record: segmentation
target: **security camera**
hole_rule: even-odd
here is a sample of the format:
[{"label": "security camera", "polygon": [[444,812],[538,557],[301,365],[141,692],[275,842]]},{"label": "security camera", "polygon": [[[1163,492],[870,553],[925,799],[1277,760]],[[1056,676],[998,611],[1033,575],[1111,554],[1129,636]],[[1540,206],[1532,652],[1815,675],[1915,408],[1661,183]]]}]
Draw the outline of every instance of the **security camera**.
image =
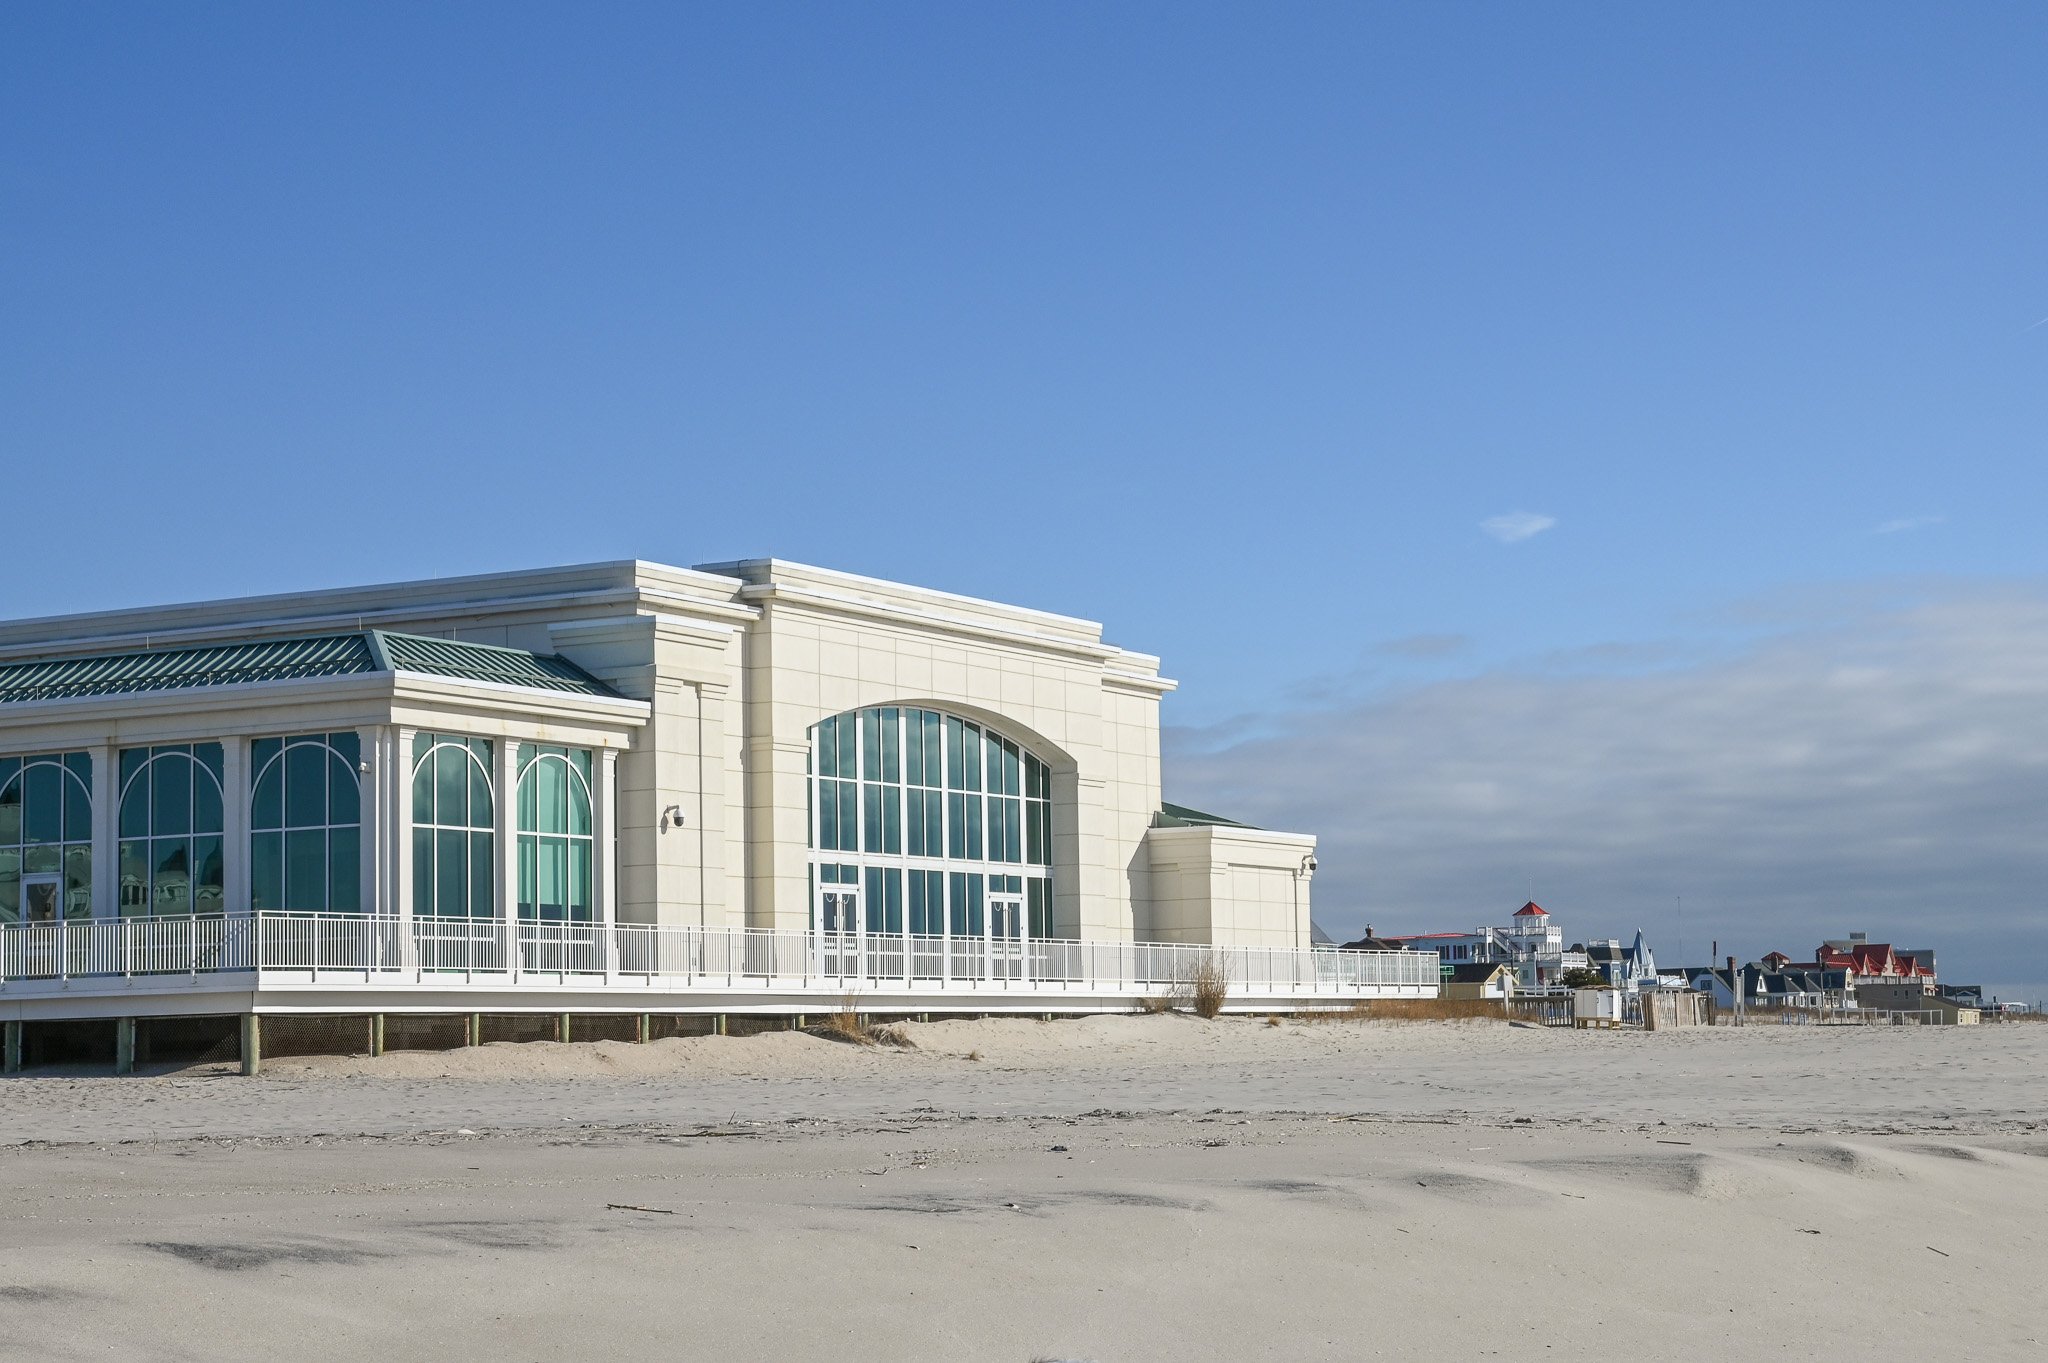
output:
[{"label": "security camera", "polygon": [[683,826],[685,818],[680,806],[676,804],[671,804],[662,810],[661,823],[663,831],[672,826],[678,828]]}]

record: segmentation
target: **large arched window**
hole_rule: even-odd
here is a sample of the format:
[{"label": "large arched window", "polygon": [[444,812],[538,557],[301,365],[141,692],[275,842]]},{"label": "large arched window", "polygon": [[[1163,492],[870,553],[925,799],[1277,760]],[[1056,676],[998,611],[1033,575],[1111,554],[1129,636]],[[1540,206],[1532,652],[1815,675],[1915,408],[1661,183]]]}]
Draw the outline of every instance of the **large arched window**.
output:
[{"label": "large arched window", "polygon": [[979,722],[936,711],[902,707],[876,707],[832,716],[812,728],[813,925],[829,930],[921,936],[1050,936],[1052,931],[1051,771],[1047,764],[1016,741]]},{"label": "large arched window", "polygon": [[414,738],[412,799],[413,847],[413,913],[419,916],[485,919],[495,917],[495,808],[492,778],[493,742],[487,739],[420,733]]},{"label": "large arched window", "polygon": [[251,849],[251,904],[255,909],[351,913],[360,912],[360,741],[356,732],[258,738],[252,746]]},{"label": "large arched window", "polygon": [[55,921],[91,917],[91,757],[85,751],[34,757],[0,759],[0,923]]},{"label": "large arched window", "polygon": [[220,913],[223,908],[224,867],[223,844],[222,745],[216,742],[124,749],[119,756],[119,905],[122,915],[159,916]]},{"label": "large arched window", "polygon": [[592,756],[589,750],[522,743],[518,750],[518,913],[523,920],[585,922],[592,921]]}]

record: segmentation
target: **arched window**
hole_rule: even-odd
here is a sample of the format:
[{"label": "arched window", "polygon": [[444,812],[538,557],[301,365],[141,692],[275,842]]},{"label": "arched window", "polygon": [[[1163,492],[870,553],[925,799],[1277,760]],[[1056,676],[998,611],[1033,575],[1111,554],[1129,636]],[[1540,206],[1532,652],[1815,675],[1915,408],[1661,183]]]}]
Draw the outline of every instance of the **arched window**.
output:
[{"label": "arched window", "polygon": [[413,848],[413,914],[453,918],[489,919],[495,916],[495,807],[492,777],[493,743],[487,739],[420,733],[414,738],[412,798]]},{"label": "arched window", "polygon": [[85,751],[43,756],[0,759],[0,923],[43,922],[91,917],[91,757]]},{"label": "arched window", "polygon": [[813,924],[829,930],[933,936],[1050,936],[1052,932],[1051,768],[1018,742],[976,721],[937,711],[900,707],[875,707],[828,717],[812,729]]},{"label": "arched window", "polygon": [[592,920],[592,755],[589,750],[522,743],[518,750],[518,913],[522,920],[588,922]]},{"label": "arched window", "polygon": [[222,745],[216,742],[124,749],[119,756],[119,912],[131,916],[173,916],[220,913],[223,908],[224,859],[223,852]]},{"label": "arched window", "polygon": [[254,909],[360,913],[360,736],[344,732],[256,739],[252,746],[251,849],[251,896]]}]

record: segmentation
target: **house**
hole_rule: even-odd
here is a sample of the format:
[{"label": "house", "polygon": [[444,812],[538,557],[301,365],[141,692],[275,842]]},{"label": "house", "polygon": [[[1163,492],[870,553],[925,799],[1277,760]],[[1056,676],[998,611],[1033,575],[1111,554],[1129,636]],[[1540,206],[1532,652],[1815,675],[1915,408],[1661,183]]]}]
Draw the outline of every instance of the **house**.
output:
[{"label": "house", "polygon": [[1449,966],[1444,978],[1440,997],[1447,999],[1481,1000],[1512,998],[1515,992],[1517,976],[1513,967],[1506,963],[1466,963]]},{"label": "house", "polygon": [[1610,986],[1626,993],[1634,993],[1643,988],[1657,988],[1658,975],[1653,953],[1639,929],[1632,943],[1624,947],[1617,939],[1587,942],[1582,946],[1590,968],[1602,973]]},{"label": "house", "polygon": [[1845,970],[1859,984],[1865,981],[1879,982],[1903,979],[1934,979],[1936,974],[1933,950],[1897,952],[1887,943],[1869,943],[1866,933],[1851,933],[1848,938],[1824,941],[1814,956],[1817,968]]},{"label": "house", "polygon": [[1531,901],[1516,910],[1507,926],[1477,928],[1470,932],[1431,933],[1388,937],[1379,940],[1413,950],[1436,952],[1448,968],[1468,964],[1508,964],[1514,968],[1519,991],[1551,988],[1566,970],[1588,965],[1585,951],[1576,945],[1568,951],[1563,945],[1562,932],[1547,910]]}]

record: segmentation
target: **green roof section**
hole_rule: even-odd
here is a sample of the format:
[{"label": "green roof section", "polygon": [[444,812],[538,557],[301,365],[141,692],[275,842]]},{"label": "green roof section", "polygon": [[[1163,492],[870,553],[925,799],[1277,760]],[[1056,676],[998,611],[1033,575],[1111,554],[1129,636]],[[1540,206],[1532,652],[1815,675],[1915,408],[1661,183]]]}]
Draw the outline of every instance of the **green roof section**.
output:
[{"label": "green roof section", "polygon": [[1154,820],[1154,826],[1166,828],[1177,827],[1210,826],[1231,827],[1258,830],[1256,826],[1164,801]]},{"label": "green roof section", "polygon": [[295,639],[255,641],[0,665],[0,703],[91,697],[397,671],[610,698],[618,694],[565,658],[515,649],[375,630]]}]

